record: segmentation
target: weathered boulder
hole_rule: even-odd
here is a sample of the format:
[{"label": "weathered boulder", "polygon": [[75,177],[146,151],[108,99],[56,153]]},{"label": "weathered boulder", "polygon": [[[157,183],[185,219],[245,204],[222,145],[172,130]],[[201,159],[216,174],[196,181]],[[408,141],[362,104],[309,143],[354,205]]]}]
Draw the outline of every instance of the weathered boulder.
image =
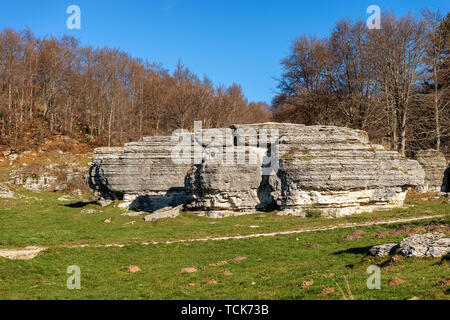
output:
[{"label": "weathered boulder", "polygon": [[429,233],[421,235],[413,235],[401,241],[399,244],[401,254],[407,257],[421,257],[432,256],[429,252],[431,246],[435,246],[437,245],[432,245],[435,241],[444,238],[445,234],[437,232],[433,233]]},{"label": "weathered boulder", "polygon": [[127,208],[133,210],[143,210],[154,211],[169,206],[176,206],[187,202],[189,197],[184,188],[184,179],[187,172],[191,167],[190,161],[186,161],[187,164],[179,164],[173,163],[171,156],[173,148],[179,144],[179,140],[175,140],[171,137],[145,137],[138,142],[126,144],[124,148],[101,148],[95,150],[96,159],[90,170],[90,177],[89,181],[91,188],[98,191],[102,199],[109,200],[124,200]]},{"label": "weathered boulder", "polygon": [[[249,125],[235,125],[227,129],[213,129],[192,133],[181,133],[172,137],[147,137],[138,142],[126,144],[122,149],[99,149],[95,151],[96,158],[90,172],[90,186],[98,191],[102,199],[112,200],[116,199],[125,200],[124,208],[141,211],[154,211],[166,207],[174,207],[184,204],[186,208],[199,214],[214,217],[223,217],[251,213],[257,210],[279,210],[281,214],[304,216],[312,207],[323,215],[332,217],[402,206],[408,188],[423,185],[425,174],[418,162],[401,157],[397,152],[384,151],[383,147],[370,144],[364,131],[328,126],[309,126],[294,124],[265,123]],[[181,146],[187,147],[188,152],[183,152],[174,162],[173,151]],[[197,152],[200,148],[200,162]]]},{"label": "weathered boulder", "polygon": [[425,172],[425,182],[423,186],[418,188],[418,191],[423,192],[450,192],[450,189],[448,185],[448,179],[449,171],[448,167],[447,162],[444,156],[441,152],[433,150],[423,150],[416,153],[415,158],[423,168]]},{"label": "weathered boulder", "polygon": [[439,239],[430,243],[428,247],[428,250],[427,255],[433,257],[441,257],[445,255],[450,253],[450,238],[442,238],[444,239]]},{"label": "weathered boulder", "polygon": [[399,244],[386,244],[372,247],[369,251],[370,255],[382,257],[392,254],[399,248],[399,253],[408,258],[415,257],[441,257],[449,253],[450,253],[450,238],[445,238],[445,234],[437,232],[433,233],[417,234],[404,239]]},{"label": "weathered boulder", "polygon": [[43,190],[47,190],[51,188],[53,184],[57,181],[57,177],[48,175],[42,175],[40,176],[35,176],[17,177],[13,177],[12,182],[16,185],[21,186],[26,189],[35,192],[39,192]]},{"label": "weathered boulder", "polygon": [[369,251],[371,255],[380,257],[384,257],[389,255],[395,252],[395,250],[399,248],[399,244],[397,243],[391,243],[389,244],[379,245],[372,247]]},{"label": "weathered boulder", "polygon": [[171,218],[175,218],[179,216],[180,215],[180,211],[183,209],[183,205],[181,205],[174,208],[166,208],[160,209],[151,214],[144,217],[145,222],[150,222],[155,221],[161,219]]}]

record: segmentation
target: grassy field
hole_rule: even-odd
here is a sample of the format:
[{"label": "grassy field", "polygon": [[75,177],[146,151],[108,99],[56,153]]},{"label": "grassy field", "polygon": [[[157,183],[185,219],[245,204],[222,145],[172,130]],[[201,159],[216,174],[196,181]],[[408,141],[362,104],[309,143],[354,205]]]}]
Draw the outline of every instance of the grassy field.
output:
[{"label": "grassy field", "polygon": [[[26,198],[15,200],[0,200],[0,248],[20,248],[28,246],[42,246],[50,248],[34,259],[25,261],[0,258],[0,299],[350,299],[408,299],[414,296],[423,299],[450,299],[450,285],[438,285],[439,280],[450,278],[450,265],[447,259],[404,259],[374,258],[367,255],[368,249],[374,245],[399,241],[412,232],[410,228],[419,228],[434,223],[450,225],[450,206],[439,201],[410,204],[409,208],[336,219],[281,217],[271,212],[218,220],[199,217],[185,212],[180,217],[151,223],[143,222],[142,217],[127,217],[119,215],[124,212],[113,205],[102,209],[83,197],[71,202],[61,202],[56,199],[62,194],[44,193],[35,194],[20,191]],[[145,242],[239,235],[295,230],[352,223],[374,222],[442,214],[443,217],[404,224],[378,225],[248,239],[150,245],[140,245]],[[76,265],[81,269],[81,290],[70,290],[66,288],[67,266]],[[381,290],[367,290],[367,266],[381,265]],[[127,244],[127,247],[75,247],[83,244],[98,245]],[[406,281],[396,286],[386,285],[393,276]],[[133,274],[126,271],[130,265],[137,265],[142,271]],[[196,267],[197,273],[179,273],[182,268]],[[342,240],[356,230],[361,230],[361,236]],[[84,208],[101,211],[90,215],[80,213]],[[312,281],[307,289],[302,283]],[[321,294],[325,289],[331,289],[329,294]],[[246,257],[241,261],[235,261],[235,257]],[[103,222],[111,217],[111,223]]]}]

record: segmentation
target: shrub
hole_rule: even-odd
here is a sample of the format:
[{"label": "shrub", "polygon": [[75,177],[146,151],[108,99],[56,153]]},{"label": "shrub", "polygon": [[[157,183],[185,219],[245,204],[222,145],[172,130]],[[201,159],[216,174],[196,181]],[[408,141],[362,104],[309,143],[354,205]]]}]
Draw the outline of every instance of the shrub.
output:
[{"label": "shrub", "polygon": [[31,163],[31,164],[21,169],[20,172],[21,176],[25,178],[27,177],[31,177],[36,178],[44,174],[45,170],[45,167],[42,165],[38,163]]},{"label": "shrub", "polygon": [[322,211],[319,209],[310,208],[306,209],[306,217],[309,218],[320,218],[322,215]]},{"label": "shrub", "polygon": [[67,191],[72,192],[76,190],[80,190],[80,191],[85,194],[93,192],[92,191],[89,186],[88,183],[84,177],[80,175],[75,177],[68,182],[67,183]]}]

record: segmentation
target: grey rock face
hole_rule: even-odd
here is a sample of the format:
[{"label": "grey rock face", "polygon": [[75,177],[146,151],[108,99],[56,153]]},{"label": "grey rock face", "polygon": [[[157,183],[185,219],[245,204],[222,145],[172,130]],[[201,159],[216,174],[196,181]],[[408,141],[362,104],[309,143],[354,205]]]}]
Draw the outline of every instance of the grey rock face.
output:
[{"label": "grey rock face", "polygon": [[188,201],[188,196],[184,188],[184,180],[186,173],[191,167],[190,158],[187,159],[186,164],[176,164],[172,162],[171,155],[173,149],[180,141],[174,141],[171,137],[147,137],[138,142],[126,144],[124,148],[103,148],[95,150],[96,159],[94,159],[94,164],[91,168],[89,181],[91,188],[98,191],[102,199],[111,200],[124,200],[130,210],[145,210],[154,211],[169,206],[175,206]]},{"label": "grey rock face", "polygon": [[430,243],[428,249],[427,255],[433,257],[441,257],[445,255],[450,253],[450,238],[444,238]]},{"label": "grey rock face", "polygon": [[43,175],[42,176],[34,177],[17,177],[13,178],[13,182],[15,185],[19,185],[30,191],[37,192],[51,188],[52,184],[56,182],[57,181],[57,177],[53,176]]},{"label": "grey rock face", "polygon": [[276,209],[281,210],[279,214],[305,216],[308,209],[321,210],[323,216],[334,217],[401,206],[409,188],[423,184],[424,172],[417,161],[401,158],[397,152],[384,151],[383,147],[370,145],[365,132],[346,128],[268,123],[251,125],[236,125],[232,127],[234,136],[239,139],[242,132],[254,130],[260,138],[263,132],[279,131],[279,169],[277,174],[272,176],[261,176],[259,168],[266,150],[259,148],[258,166],[246,164],[229,167],[223,165],[206,163],[194,170],[193,175],[188,175],[187,188],[191,188],[195,200],[189,205],[189,209],[214,217],[233,215],[245,212],[253,212],[257,209]]},{"label": "grey rock face", "polygon": [[419,188],[419,191],[424,192],[449,192],[450,190],[448,179],[450,169],[448,169],[447,162],[444,156],[441,152],[433,150],[424,150],[419,152],[415,155],[415,159],[417,160],[424,170],[426,175],[425,178],[425,182],[423,188]]},{"label": "grey rock face", "polygon": [[450,253],[450,238],[444,238],[446,234],[435,232],[437,233],[430,233],[419,235],[413,235],[403,240],[397,244],[386,244],[372,247],[369,251],[371,255],[375,256],[384,257],[394,253],[395,250],[400,249],[400,254],[401,254],[408,258],[415,257],[441,257],[449,253]]},{"label": "grey rock face", "polygon": [[[231,216],[235,216],[247,213],[254,213],[260,202],[260,195],[257,193],[261,183],[262,172],[261,174],[261,160],[256,157],[254,163],[242,164],[243,165],[210,163],[206,160],[203,165],[196,166],[189,172],[186,178],[186,189],[192,196],[192,202],[187,205],[187,209],[195,211],[197,214],[215,218],[219,218]],[[230,152],[235,156],[240,152],[234,149]],[[243,149],[252,150],[258,152],[257,148],[249,147]],[[224,148],[233,148],[233,146]]]},{"label": "grey rock face", "polygon": [[397,249],[399,248],[399,245],[396,243],[392,244],[391,242],[391,244],[387,244],[375,246],[370,249],[369,251],[371,255],[381,257],[385,257],[391,254]]},{"label": "grey rock face", "polygon": [[[432,256],[429,252],[430,247],[433,242],[437,240],[444,238],[446,234],[440,233],[427,233],[429,234],[418,235],[414,235],[405,239],[398,244],[401,248],[401,254],[407,257],[423,257]],[[434,245],[435,247],[439,247],[439,245]]]},{"label": "grey rock face", "polygon": [[180,210],[184,209],[183,208],[183,204],[174,208],[167,208],[161,209],[156,211],[152,214],[145,216],[144,219],[146,222],[150,222],[155,221],[161,219],[171,218],[175,218],[179,216],[180,214]]},{"label": "grey rock face", "polygon": [[[249,125],[235,125],[228,129],[215,129],[225,137],[219,140],[198,139],[199,133],[191,134],[183,133],[176,137],[147,137],[138,142],[126,144],[124,148],[99,149],[95,151],[96,158],[90,172],[90,185],[106,200],[121,199],[125,209],[153,212],[162,208],[182,205],[198,214],[213,217],[222,217],[253,213],[257,210],[281,210],[281,214],[305,216],[308,209],[321,210],[322,216],[336,217],[356,213],[402,206],[408,188],[424,184],[425,173],[417,161],[402,158],[397,152],[384,151],[382,146],[371,145],[365,132],[346,128],[325,126],[309,126],[293,124],[266,123]],[[175,146],[183,145],[201,149],[201,164],[193,165],[193,153],[182,154],[176,164],[171,156]],[[272,175],[267,171],[268,163],[279,169]],[[227,158],[220,158],[217,154],[224,154]],[[247,136],[253,132],[253,139]],[[207,130],[200,133],[204,137]]]}]

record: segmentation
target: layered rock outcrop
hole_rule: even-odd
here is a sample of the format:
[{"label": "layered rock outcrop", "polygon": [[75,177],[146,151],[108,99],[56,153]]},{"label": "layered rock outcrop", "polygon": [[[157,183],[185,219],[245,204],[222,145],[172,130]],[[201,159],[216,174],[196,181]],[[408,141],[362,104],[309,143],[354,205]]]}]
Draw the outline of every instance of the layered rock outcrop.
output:
[{"label": "layered rock outcrop", "polygon": [[450,253],[450,238],[446,238],[445,234],[437,232],[433,233],[417,234],[404,239],[400,243],[392,244],[385,244],[372,247],[369,251],[371,255],[376,256],[383,257],[394,254],[399,250],[399,253],[408,258],[415,257],[423,258],[424,257],[441,257],[449,253]]},{"label": "layered rock outcrop", "polygon": [[[311,210],[320,211],[323,216],[334,217],[400,206],[403,204],[408,188],[423,184],[424,172],[417,161],[401,158],[397,152],[384,151],[382,146],[370,145],[366,132],[338,127],[267,123],[269,124],[241,125],[233,126],[234,135],[239,139],[241,134],[254,130],[258,138],[274,131],[278,131],[278,157],[279,165],[276,175],[261,176],[261,163],[266,149],[259,149],[258,164],[232,166],[221,164],[210,164],[206,162],[194,170],[195,179],[186,179],[194,182],[193,193],[194,202],[188,207],[206,215],[216,217],[240,214],[257,209],[280,210],[280,214],[306,216]],[[244,205],[240,202],[245,198]]]},{"label": "layered rock outcrop", "polygon": [[[91,188],[98,191],[102,199],[109,200],[124,200],[123,207],[133,210],[144,210],[153,211],[170,206],[176,206],[189,202],[189,196],[184,189],[184,181],[186,174],[192,165],[189,156],[184,163],[180,164],[173,163],[171,156],[173,149],[180,143],[180,139],[171,137],[146,137],[137,142],[127,144],[122,148],[100,148],[95,150],[96,157],[90,170],[90,177],[89,181]],[[188,134],[189,142],[192,135]]]},{"label": "layered rock outcrop", "polygon": [[[382,146],[371,145],[365,132],[346,128],[326,126],[308,126],[293,124],[266,123],[250,125],[235,125],[228,129],[211,130],[193,134],[186,134],[178,139],[171,137],[148,137],[136,143],[127,144],[123,149],[98,149],[91,172],[91,187],[99,191],[104,198],[122,198],[129,208],[152,211],[168,206],[174,207],[184,203],[186,209],[211,217],[223,217],[251,213],[257,210],[279,210],[281,214],[306,216],[310,210],[319,211],[324,216],[332,217],[402,206],[408,188],[423,185],[425,174],[418,162],[400,157],[397,152],[384,151]],[[182,158],[174,162],[173,149],[179,147],[189,147]],[[213,133],[214,138],[205,139],[205,132]],[[201,149],[200,161],[194,161],[199,155],[193,151]]]},{"label": "layered rock outcrop", "polygon": [[433,150],[425,150],[416,152],[415,158],[423,168],[425,172],[425,182],[422,188],[419,188],[419,191],[424,192],[450,192],[449,179],[450,171],[443,153]]}]

